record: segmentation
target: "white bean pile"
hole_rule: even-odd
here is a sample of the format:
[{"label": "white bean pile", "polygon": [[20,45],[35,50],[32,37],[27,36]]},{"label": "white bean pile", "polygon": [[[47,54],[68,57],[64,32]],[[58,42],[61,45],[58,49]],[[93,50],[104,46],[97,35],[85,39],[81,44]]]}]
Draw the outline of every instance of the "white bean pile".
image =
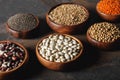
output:
[{"label": "white bean pile", "polygon": [[79,41],[77,41],[71,37],[70,37],[66,35],[54,34],[55,35],[51,35],[46,38],[41,41],[43,42],[40,42],[38,49],[39,52],[42,57],[49,61],[56,62],[64,62],[69,61],[75,58],[75,56],[77,56],[80,52],[81,49],[82,51],[82,45],[77,42]]}]

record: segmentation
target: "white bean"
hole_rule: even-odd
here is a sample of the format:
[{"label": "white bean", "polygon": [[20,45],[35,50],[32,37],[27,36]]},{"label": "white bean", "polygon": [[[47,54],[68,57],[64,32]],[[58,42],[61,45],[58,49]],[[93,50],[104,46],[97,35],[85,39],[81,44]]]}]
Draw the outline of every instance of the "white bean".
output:
[{"label": "white bean", "polygon": [[59,39],[63,40],[64,36],[63,35],[59,35]]},{"label": "white bean", "polygon": [[78,49],[79,51],[80,49],[81,48],[79,43],[75,40],[68,36],[60,35],[50,35],[50,36],[42,41],[39,45],[38,50],[42,57],[43,57],[47,60],[57,62],[63,62],[72,60],[78,53]]},{"label": "white bean", "polygon": [[70,56],[67,54],[64,55],[66,59],[70,59]]},{"label": "white bean", "polygon": [[71,60],[75,57],[72,55],[70,55]]},{"label": "white bean", "polygon": [[49,60],[52,61],[53,61],[53,56],[50,56]]},{"label": "white bean", "polygon": [[73,53],[73,56],[75,56],[79,53],[74,52],[76,53]]},{"label": "white bean", "polygon": [[51,51],[49,50],[47,50],[46,55],[49,56],[51,55]]},{"label": "white bean", "polygon": [[57,52],[55,55],[56,60],[58,57],[59,59],[59,54]]},{"label": "white bean", "polygon": [[76,41],[72,39],[72,43],[74,44],[78,44],[77,43]]}]

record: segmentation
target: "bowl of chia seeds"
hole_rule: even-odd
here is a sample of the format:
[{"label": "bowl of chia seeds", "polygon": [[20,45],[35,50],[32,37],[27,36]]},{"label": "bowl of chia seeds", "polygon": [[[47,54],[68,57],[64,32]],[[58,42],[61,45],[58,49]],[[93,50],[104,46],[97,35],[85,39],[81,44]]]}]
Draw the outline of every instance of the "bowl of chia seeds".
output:
[{"label": "bowl of chia seeds", "polygon": [[28,53],[26,49],[20,44],[16,42],[10,41],[0,41],[0,77],[3,77],[8,76],[12,73],[17,72],[15,71],[22,69],[20,68],[24,68],[22,67],[27,63],[29,55],[28,57]]},{"label": "bowl of chia seeds", "polygon": [[83,46],[80,40],[72,36],[66,34],[62,34],[54,33],[55,34],[51,34],[44,37],[39,41],[38,42],[36,46],[36,55],[40,63],[47,68],[53,70],[57,70],[57,71],[61,70],[65,70],[69,68],[67,67],[73,67],[72,63],[75,63],[75,61],[79,60],[80,57],[83,52]]},{"label": "bowl of chia seeds", "polygon": [[101,23],[96,23],[91,26],[87,31],[87,38],[90,43],[95,46],[102,49],[113,49],[120,46],[119,44],[120,42],[120,28],[118,27],[114,24],[106,22],[99,22]]},{"label": "bowl of chia seeds", "polygon": [[10,17],[7,22],[6,24],[6,28],[8,32],[12,35],[17,38],[31,38],[35,36],[35,31],[38,30],[39,24],[39,22],[38,17],[35,16],[31,14],[23,13],[19,13],[17,14],[16,14]]},{"label": "bowl of chia seeds", "polygon": [[87,21],[89,17],[89,13],[87,9],[85,7],[78,4],[72,3],[63,3],[61,4],[60,4],[50,9],[46,16],[46,20],[48,24],[51,28],[52,29],[57,32],[61,33],[70,34],[74,34],[78,32],[80,33],[84,33],[83,32],[85,28],[86,21]]}]

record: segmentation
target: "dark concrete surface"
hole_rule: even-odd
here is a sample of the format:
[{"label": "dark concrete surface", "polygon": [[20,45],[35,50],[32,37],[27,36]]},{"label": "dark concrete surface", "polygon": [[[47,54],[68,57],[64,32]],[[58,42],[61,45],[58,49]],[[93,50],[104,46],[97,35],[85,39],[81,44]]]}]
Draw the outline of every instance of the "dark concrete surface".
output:
[{"label": "dark concrete surface", "polygon": [[[73,36],[75,36],[80,39],[81,39],[84,45],[85,49],[85,54],[82,55],[80,59],[77,63],[74,68],[70,69],[69,71],[61,72],[52,71],[47,69],[40,64],[37,59],[35,53],[35,46],[38,40],[43,36],[48,34],[52,32],[52,31],[48,26],[46,23],[45,19],[45,15],[48,10],[53,6],[59,3],[66,2],[75,2],[81,4],[85,6],[89,9],[90,13],[90,19],[87,26],[89,27],[92,24],[96,22],[103,21],[97,15],[95,11],[95,6],[97,1],[100,1],[98,0],[0,0],[0,40],[11,40],[16,41],[22,44],[27,48],[29,52],[30,58],[28,63],[24,69],[10,76],[6,77],[6,79],[4,80],[120,80],[120,49],[119,49],[112,51],[103,51],[95,48],[90,45],[87,41],[85,36],[85,32],[84,34],[78,34]],[[16,39],[6,32],[5,28],[5,24],[8,18],[13,15],[17,13],[23,13],[21,12],[27,13],[31,13],[39,17],[40,19],[40,33],[35,33],[39,35],[38,36],[34,38],[30,39]]]}]

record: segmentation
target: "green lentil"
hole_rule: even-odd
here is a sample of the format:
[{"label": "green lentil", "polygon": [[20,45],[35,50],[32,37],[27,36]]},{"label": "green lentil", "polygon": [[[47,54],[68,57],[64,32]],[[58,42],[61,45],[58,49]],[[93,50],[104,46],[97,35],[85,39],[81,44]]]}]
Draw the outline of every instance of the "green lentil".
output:
[{"label": "green lentil", "polygon": [[52,10],[49,14],[49,18],[53,21],[58,24],[67,25],[75,25],[79,24],[83,22],[87,19],[88,15],[88,11],[83,7],[79,5],[73,4],[63,4],[59,6]]},{"label": "green lentil", "polygon": [[101,42],[112,42],[118,39],[119,37],[120,39],[120,29],[114,24],[106,22],[102,22],[100,23],[96,23],[89,28],[88,31],[89,35],[94,39]]},{"label": "green lentil", "polygon": [[15,30],[20,31],[26,31],[27,29],[27,31],[31,30],[35,28],[37,24],[37,21],[35,17],[31,14],[20,13],[18,14],[17,14],[13,16],[8,19],[8,23],[9,27]]}]

